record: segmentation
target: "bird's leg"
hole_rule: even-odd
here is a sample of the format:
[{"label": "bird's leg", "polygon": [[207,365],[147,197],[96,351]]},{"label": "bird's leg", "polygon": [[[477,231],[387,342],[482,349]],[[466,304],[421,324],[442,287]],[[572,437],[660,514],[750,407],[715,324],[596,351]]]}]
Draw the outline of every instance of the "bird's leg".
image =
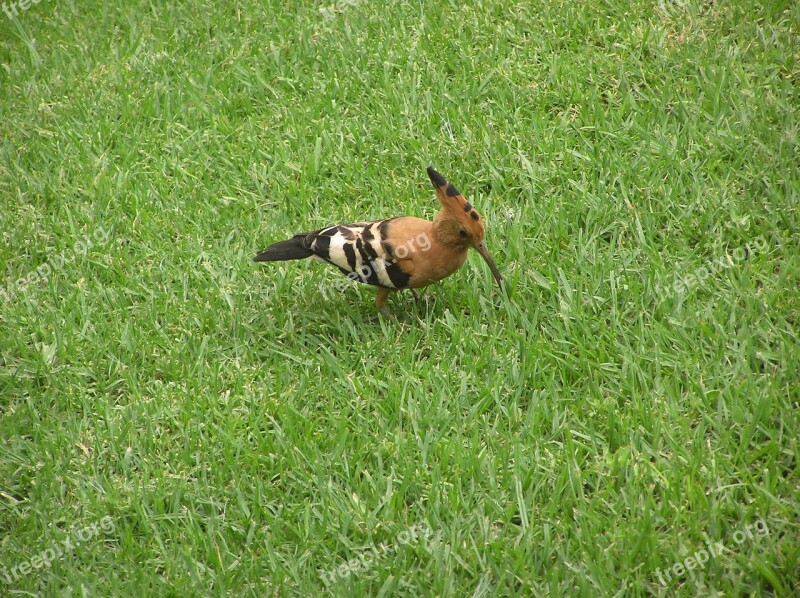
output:
[{"label": "bird's leg", "polygon": [[389,295],[391,290],[387,288],[379,288],[376,297],[376,307],[379,312],[385,316],[389,316],[389,312],[384,304]]},{"label": "bird's leg", "polygon": [[415,301],[419,301],[420,299],[420,297],[416,290],[412,288],[410,290]]}]

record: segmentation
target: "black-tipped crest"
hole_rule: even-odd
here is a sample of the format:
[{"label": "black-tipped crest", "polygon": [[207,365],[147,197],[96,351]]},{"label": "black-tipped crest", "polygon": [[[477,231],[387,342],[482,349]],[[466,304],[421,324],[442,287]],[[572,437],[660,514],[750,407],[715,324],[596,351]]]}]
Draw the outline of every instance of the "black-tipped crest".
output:
[{"label": "black-tipped crest", "polygon": [[459,191],[453,184],[449,182],[431,166],[427,166],[427,172],[432,182],[441,203],[445,209],[457,211],[459,208],[476,223],[480,221],[480,217],[473,207],[471,203],[464,198]]},{"label": "black-tipped crest", "polygon": [[432,182],[438,193],[450,198],[456,198],[462,195],[457,188],[452,183],[448,183],[446,179],[431,166],[427,166],[427,172]]},{"label": "black-tipped crest", "polygon": [[427,172],[435,188],[445,187],[447,184],[447,182],[442,175],[435,170],[432,166],[427,166]]}]

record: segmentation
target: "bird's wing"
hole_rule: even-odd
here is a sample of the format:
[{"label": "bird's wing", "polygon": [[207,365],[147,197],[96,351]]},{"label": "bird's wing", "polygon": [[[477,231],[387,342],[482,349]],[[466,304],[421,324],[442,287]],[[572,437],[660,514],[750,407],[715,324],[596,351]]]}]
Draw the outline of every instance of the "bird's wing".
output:
[{"label": "bird's wing", "polygon": [[363,283],[386,288],[404,288],[408,285],[410,276],[402,270],[394,253],[392,246],[386,241],[390,224],[394,218],[375,222],[363,222],[333,226],[310,233],[304,238],[303,245],[317,257],[338,267],[342,273],[352,279]]}]

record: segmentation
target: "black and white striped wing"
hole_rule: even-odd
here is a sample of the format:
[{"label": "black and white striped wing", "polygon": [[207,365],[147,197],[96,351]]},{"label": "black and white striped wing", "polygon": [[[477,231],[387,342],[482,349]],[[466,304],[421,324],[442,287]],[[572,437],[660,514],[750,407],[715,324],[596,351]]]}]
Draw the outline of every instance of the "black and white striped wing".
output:
[{"label": "black and white striped wing", "polygon": [[334,226],[311,233],[306,237],[304,245],[313,252],[315,257],[337,266],[343,274],[356,281],[385,288],[406,288],[411,277],[402,270],[394,257],[388,244],[384,242],[390,219],[376,222],[364,222]]}]

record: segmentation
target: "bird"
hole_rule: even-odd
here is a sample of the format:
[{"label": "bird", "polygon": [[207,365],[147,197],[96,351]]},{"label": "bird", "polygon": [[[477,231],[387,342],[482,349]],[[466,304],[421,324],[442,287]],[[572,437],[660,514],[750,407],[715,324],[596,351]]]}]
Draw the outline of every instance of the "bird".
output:
[{"label": "bird", "polygon": [[310,259],[331,264],[352,280],[378,287],[375,303],[377,310],[384,315],[389,315],[385,303],[390,293],[404,289],[415,290],[439,281],[458,271],[465,262],[470,248],[475,249],[487,263],[499,287],[503,289],[503,279],[485,242],[485,230],[482,218],[467,199],[432,166],[427,166],[427,173],[434,188],[440,205],[440,210],[432,221],[410,216],[391,217],[383,220],[334,225],[311,232],[298,233],[287,240],[276,242],[260,252],[253,258],[255,262],[268,262]]}]

